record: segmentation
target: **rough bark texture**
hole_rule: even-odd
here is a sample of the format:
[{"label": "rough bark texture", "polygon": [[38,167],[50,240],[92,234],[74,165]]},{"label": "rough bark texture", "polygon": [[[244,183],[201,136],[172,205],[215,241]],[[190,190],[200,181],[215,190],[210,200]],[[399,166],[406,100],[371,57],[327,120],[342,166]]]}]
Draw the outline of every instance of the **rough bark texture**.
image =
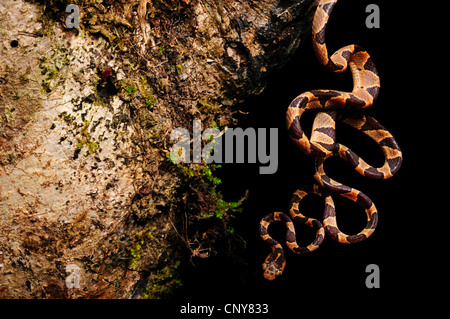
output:
[{"label": "rough bark texture", "polygon": [[[215,189],[211,168],[203,164],[175,165],[168,159],[171,130],[176,127],[192,128],[192,119],[200,119],[204,127],[224,127],[233,123],[233,106],[247,97],[262,92],[268,71],[281,66],[294,53],[302,38],[309,33],[314,1],[262,0],[157,0],[49,1],[45,3],[2,0],[0,9],[0,298],[98,298],[163,297],[180,284],[177,273],[184,263],[183,250],[197,257],[205,257],[214,252],[216,243],[224,240],[233,243],[226,223],[239,202],[227,206]],[[80,29],[68,29],[65,25],[65,6],[75,2],[80,8]],[[79,279],[79,288],[65,282],[76,275]]]}]

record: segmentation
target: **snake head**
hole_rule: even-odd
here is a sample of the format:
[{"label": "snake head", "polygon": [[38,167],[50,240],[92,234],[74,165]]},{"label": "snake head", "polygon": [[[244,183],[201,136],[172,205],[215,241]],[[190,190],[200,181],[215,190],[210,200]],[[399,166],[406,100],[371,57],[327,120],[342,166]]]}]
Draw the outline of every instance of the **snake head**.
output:
[{"label": "snake head", "polygon": [[272,261],[270,262],[265,262],[263,265],[263,272],[264,270],[263,276],[268,280],[273,280],[277,277],[281,275],[284,269],[284,263],[280,266],[278,262],[276,261]]}]

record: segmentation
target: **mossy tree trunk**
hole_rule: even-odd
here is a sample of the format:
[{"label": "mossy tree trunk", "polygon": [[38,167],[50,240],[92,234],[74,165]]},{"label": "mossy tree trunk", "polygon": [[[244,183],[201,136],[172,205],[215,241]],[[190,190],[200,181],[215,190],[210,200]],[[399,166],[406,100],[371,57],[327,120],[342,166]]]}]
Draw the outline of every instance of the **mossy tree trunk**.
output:
[{"label": "mossy tree trunk", "polygon": [[[170,131],[180,126],[192,130],[193,119],[200,119],[204,127],[223,128],[235,122],[232,117],[235,104],[263,91],[268,73],[286,62],[309,31],[314,2],[310,0],[180,0],[26,1],[3,0],[0,7],[0,298],[97,298],[164,297],[180,284],[177,272],[183,265],[183,251],[196,257],[208,257],[217,243],[230,235],[227,231],[229,216],[239,203],[226,203],[215,189],[217,181],[213,176],[214,167],[203,164],[174,165],[168,157],[171,144]],[[80,9],[80,29],[69,29],[65,23],[65,7],[74,2]]]}]

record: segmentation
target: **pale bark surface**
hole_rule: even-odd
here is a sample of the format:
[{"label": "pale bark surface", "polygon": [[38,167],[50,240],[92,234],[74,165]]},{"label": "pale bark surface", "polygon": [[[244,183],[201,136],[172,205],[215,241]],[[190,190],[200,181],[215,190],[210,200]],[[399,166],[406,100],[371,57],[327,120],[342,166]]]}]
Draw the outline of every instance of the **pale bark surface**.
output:
[{"label": "pale bark surface", "polygon": [[[0,298],[103,298],[160,297],[179,284],[172,274],[183,265],[180,251],[184,250],[197,256],[206,257],[226,227],[227,217],[209,223],[213,232],[196,230],[196,222],[215,210],[218,199],[209,192],[215,187],[199,176],[186,176],[181,169],[166,159],[171,145],[170,131],[177,126],[192,129],[192,119],[200,119],[205,127],[215,126],[222,128],[233,123],[233,106],[247,97],[262,92],[268,72],[286,62],[309,31],[314,1],[263,0],[259,1],[230,0],[116,1],[67,1],[56,7],[56,1],[38,2],[1,0],[0,8]],[[80,5],[80,30],[66,28],[64,8],[71,3]],[[80,288],[69,288],[65,281],[74,267],[79,269]],[[203,165],[186,165],[193,172],[201,171]]]}]

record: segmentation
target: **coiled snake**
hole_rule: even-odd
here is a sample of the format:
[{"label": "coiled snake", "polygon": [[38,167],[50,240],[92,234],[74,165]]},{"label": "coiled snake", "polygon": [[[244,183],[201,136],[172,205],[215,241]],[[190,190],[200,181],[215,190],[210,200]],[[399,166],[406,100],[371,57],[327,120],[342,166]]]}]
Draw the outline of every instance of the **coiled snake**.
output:
[{"label": "coiled snake", "polygon": [[[304,154],[315,156],[315,180],[320,184],[301,188],[295,192],[290,204],[289,215],[279,212],[271,213],[261,220],[259,229],[262,239],[271,246],[272,251],[263,264],[264,277],[271,281],[283,272],[286,262],[282,246],[268,234],[268,227],[272,222],[281,221],[287,226],[286,243],[288,248],[298,255],[311,252],[318,248],[324,239],[325,233],[338,242],[347,244],[359,242],[367,238],[373,233],[378,221],[378,214],[374,203],[362,192],[333,180],[326,175],[323,165],[327,158],[337,156],[349,163],[358,173],[372,179],[386,179],[394,175],[401,166],[402,154],[398,145],[393,136],[373,118],[366,115],[356,114],[342,116],[344,108],[346,115],[371,106],[377,98],[380,87],[380,81],[374,64],[368,53],[357,45],[349,45],[342,48],[329,57],[325,41],[325,31],[329,16],[337,0],[320,0],[314,16],[312,28],[313,47],[318,61],[332,72],[343,72],[349,67],[351,71],[354,85],[351,93],[333,90],[312,90],[299,95],[289,105],[286,118],[288,130],[291,138]],[[344,122],[367,135],[381,147],[385,158],[384,164],[378,168],[370,165],[347,147],[336,142],[335,124],[337,120]],[[328,192],[341,195],[357,203],[366,211],[367,223],[364,229],[355,235],[348,235],[341,232],[337,225],[335,207],[332,197]],[[323,222],[302,215],[299,210],[299,204],[302,199],[312,193],[321,197],[325,203]],[[293,220],[305,224],[316,230],[316,236],[313,242],[304,248],[297,245]],[[304,134],[300,123],[300,119],[305,110],[317,109],[321,111],[315,116],[310,139]]]}]

